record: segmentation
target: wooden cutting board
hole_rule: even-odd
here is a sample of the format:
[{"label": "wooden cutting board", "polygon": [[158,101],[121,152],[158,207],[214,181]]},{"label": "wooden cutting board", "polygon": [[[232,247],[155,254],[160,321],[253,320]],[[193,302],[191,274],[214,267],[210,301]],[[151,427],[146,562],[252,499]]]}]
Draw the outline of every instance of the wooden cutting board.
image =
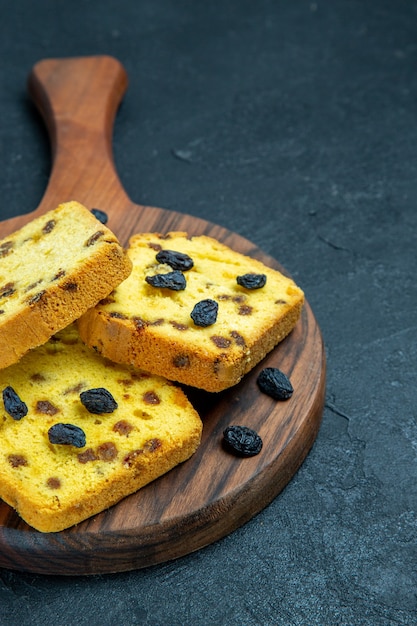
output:
[{"label": "wooden cutting board", "polygon": [[[293,332],[257,367],[235,387],[219,394],[187,389],[188,396],[200,414],[204,423],[202,444],[196,454],[188,461],[110,509],[66,531],[49,534],[37,532],[23,522],[11,508],[0,500],[0,567],[37,573],[73,575],[115,572],[141,568],[179,557],[201,548],[223,537],[249,520],[276,497],[296,472],[314,442],[321,421],[325,389],[325,360],[322,337],[308,301],[299,322]],[[17,217],[0,223],[0,237],[4,237],[31,219],[68,200],[78,200],[89,208],[99,208],[109,213],[108,225],[125,245],[134,232],[182,230],[194,234],[207,234],[242,252],[284,272],[283,268],[249,241],[219,226],[198,218],[167,210],[134,204],[123,189],[115,169],[112,156],[112,133],[115,114],[127,87],[126,71],[116,59],[106,56],[43,60],[35,65],[29,76],[29,92],[46,122],[53,150],[53,166],[49,183],[39,207],[31,214]],[[265,442],[260,454],[251,458],[240,459],[225,452],[221,446],[222,432],[230,424],[246,425],[256,430]],[[265,366],[278,367],[290,376],[295,392],[287,402],[276,402],[259,391],[255,381],[259,371]]]}]

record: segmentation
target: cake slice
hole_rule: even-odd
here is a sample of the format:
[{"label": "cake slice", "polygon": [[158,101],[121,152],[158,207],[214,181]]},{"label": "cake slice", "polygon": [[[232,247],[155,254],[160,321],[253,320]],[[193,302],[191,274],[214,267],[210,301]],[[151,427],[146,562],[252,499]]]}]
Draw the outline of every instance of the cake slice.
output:
[{"label": "cake slice", "polygon": [[107,361],[88,348],[79,338],[75,325],[71,325],[58,333],[45,344],[24,356],[20,362],[0,371],[0,497],[18,512],[25,521],[39,531],[52,532],[63,530],[109,507],[168,471],[191,456],[200,444],[202,422],[181,389],[165,379]]},{"label": "cake slice", "polygon": [[89,210],[77,202],[67,202],[28,223],[19,230],[0,241],[0,368],[4,368],[18,361],[28,350],[44,343],[56,332],[69,324],[111,292],[113,288],[128,276],[131,270],[131,263],[125,251],[111,231],[97,220]]},{"label": "cake slice", "polygon": [[186,233],[172,232],[166,235],[154,234],[138,234],[131,238],[128,252],[133,264],[132,273],[112,293],[77,321],[81,338],[98,352],[116,362],[132,364],[147,371],[160,374],[172,380],[216,393],[234,385],[249,371],[293,329],[300,316],[304,300],[304,293],[290,278],[254,259],[234,251],[212,238],[204,236],[189,237]]}]

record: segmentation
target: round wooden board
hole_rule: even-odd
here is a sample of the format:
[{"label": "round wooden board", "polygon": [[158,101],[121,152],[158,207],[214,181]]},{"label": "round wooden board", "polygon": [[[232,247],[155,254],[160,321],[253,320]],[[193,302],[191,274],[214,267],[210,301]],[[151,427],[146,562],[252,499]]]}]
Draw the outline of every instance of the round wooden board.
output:
[{"label": "round wooden board", "polygon": [[[301,318],[293,332],[235,387],[215,395],[186,387],[186,393],[200,414],[204,424],[201,446],[191,459],[108,510],[63,532],[45,534],[36,531],[23,522],[11,508],[0,500],[0,567],[37,573],[71,575],[119,572],[148,566],[177,558],[210,544],[244,524],[275,498],[295,473],[313,444],[320,425],[325,393],[325,356],[320,330],[307,301]],[[0,237],[4,237],[30,219],[68,200],[78,200],[90,208],[97,207],[109,213],[108,225],[125,244],[134,232],[182,230],[192,234],[207,234],[238,250],[284,272],[281,266],[246,239],[217,225],[188,215],[132,203],[123,189],[113,165],[111,140],[114,117],[127,85],[126,73],[118,61],[106,56],[43,60],[33,68],[29,78],[29,91],[47,123],[53,149],[53,167],[49,184],[39,207],[31,214],[8,220],[0,224]],[[262,452],[254,457],[241,459],[225,451],[221,445],[223,429],[232,424],[246,425],[256,430],[263,439]],[[292,398],[284,402],[277,402],[259,391],[255,380],[263,367],[278,367],[290,377],[295,391]]]}]

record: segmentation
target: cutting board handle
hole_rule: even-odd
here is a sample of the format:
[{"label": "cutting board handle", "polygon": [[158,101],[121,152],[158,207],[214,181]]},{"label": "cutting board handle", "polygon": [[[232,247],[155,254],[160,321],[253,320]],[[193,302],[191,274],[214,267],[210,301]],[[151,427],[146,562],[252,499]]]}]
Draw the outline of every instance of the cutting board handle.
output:
[{"label": "cutting board handle", "polygon": [[95,197],[100,197],[100,208],[111,213],[113,199],[129,201],[118,177],[114,164],[112,146],[113,127],[115,116],[128,84],[127,74],[120,62],[109,56],[93,56],[61,59],[47,59],[40,61],[33,67],[28,79],[28,88],[30,95],[45,121],[51,143],[53,162],[49,183],[36,213],[42,213],[65,201],[79,200],[91,208],[96,207]]}]

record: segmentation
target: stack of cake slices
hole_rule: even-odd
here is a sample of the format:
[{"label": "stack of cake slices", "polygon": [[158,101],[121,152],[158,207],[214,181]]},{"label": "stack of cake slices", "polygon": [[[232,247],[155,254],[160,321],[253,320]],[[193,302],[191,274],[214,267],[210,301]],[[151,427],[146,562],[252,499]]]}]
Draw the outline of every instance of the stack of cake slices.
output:
[{"label": "stack of cake slices", "polygon": [[304,304],[304,293],[289,277],[204,235],[191,237],[182,232],[135,234],[126,251],[109,228],[79,202],[68,202],[37,218],[0,243],[0,498],[13,507],[28,524],[42,532],[58,532],[99,513],[191,457],[201,442],[202,422],[180,385],[186,384],[215,394],[236,384],[295,327]]}]

